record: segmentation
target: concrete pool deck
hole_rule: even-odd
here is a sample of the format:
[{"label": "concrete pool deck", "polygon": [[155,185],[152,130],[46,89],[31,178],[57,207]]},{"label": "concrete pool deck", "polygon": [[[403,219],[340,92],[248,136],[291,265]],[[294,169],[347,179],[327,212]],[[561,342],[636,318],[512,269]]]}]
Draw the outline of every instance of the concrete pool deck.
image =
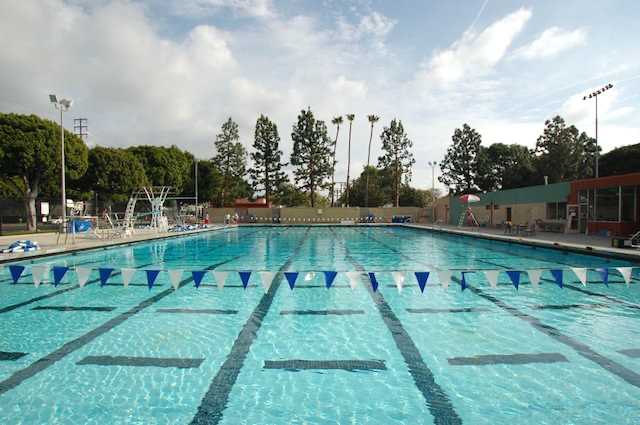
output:
[{"label": "concrete pool deck", "polygon": [[[493,228],[459,228],[453,225],[411,224],[391,224],[396,225],[462,235],[542,247],[565,250],[592,255],[600,255],[624,259],[634,262],[640,262],[640,248],[616,248],[611,246],[611,238],[593,235],[556,233],[548,232],[537,232],[535,236],[505,235],[503,229]],[[63,234],[60,238],[60,242],[56,244],[58,233],[44,233],[0,236],[0,248],[5,248],[18,240],[29,240],[38,242],[42,249],[36,251],[19,253],[0,254],[0,263],[14,261],[28,258],[80,251],[90,249],[114,247],[144,241],[184,236],[226,228],[224,226],[214,225],[210,228],[190,231],[158,234],[147,229],[137,229],[135,234],[131,238],[105,239],[94,239],[76,235],[74,244],[70,235],[65,245]],[[334,226],[337,224],[299,224],[303,226]],[[386,226],[390,224],[359,224],[356,226]],[[266,226],[292,226],[292,224],[276,225]],[[237,227],[237,225],[228,225],[227,228]],[[257,224],[250,224],[244,226],[251,227]]]}]

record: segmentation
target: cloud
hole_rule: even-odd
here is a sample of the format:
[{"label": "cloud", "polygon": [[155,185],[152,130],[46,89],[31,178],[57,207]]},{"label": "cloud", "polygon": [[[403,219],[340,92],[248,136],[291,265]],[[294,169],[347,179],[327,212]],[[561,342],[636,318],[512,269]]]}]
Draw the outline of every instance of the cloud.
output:
[{"label": "cloud", "polygon": [[242,17],[269,18],[275,15],[272,7],[271,0],[156,0],[158,3],[163,4],[169,9],[171,13],[177,16],[198,17],[213,15],[222,11],[229,11],[237,16]]},{"label": "cloud", "polygon": [[445,89],[454,87],[459,82],[486,75],[501,61],[512,42],[520,33],[531,16],[531,11],[526,9],[520,9],[495,22],[477,35],[471,28],[448,49],[434,52],[429,60],[423,62],[421,69],[416,76],[416,80],[425,87],[439,87]]},{"label": "cloud", "polygon": [[569,49],[576,46],[584,44],[587,38],[587,30],[582,28],[571,31],[556,27],[551,27],[542,32],[534,41],[527,45],[519,48],[513,53],[513,58],[526,60],[547,59],[555,56],[562,51]]},{"label": "cloud", "polygon": [[398,22],[378,12],[373,11],[369,14],[361,16],[359,22],[355,24],[350,23],[343,15],[338,22],[339,36],[344,40],[350,42],[354,42],[359,40],[363,40],[371,44],[379,54],[387,52],[386,43],[386,38]]}]

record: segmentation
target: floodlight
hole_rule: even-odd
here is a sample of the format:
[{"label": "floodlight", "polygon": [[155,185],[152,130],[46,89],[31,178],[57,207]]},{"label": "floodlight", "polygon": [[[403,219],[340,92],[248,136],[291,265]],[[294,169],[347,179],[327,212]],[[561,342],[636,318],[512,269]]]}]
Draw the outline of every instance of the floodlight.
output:
[{"label": "floodlight", "polygon": [[58,101],[57,96],[52,94],[53,95],[49,95],[50,99],[51,102],[53,103],[57,103]]}]

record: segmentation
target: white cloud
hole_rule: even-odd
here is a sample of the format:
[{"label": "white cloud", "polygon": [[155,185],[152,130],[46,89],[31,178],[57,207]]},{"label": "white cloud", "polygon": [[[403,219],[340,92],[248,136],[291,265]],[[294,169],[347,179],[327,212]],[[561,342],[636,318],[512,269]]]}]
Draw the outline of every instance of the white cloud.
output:
[{"label": "white cloud", "polygon": [[531,16],[531,11],[526,9],[520,9],[495,22],[477,35],[472,29],[467,30],[460,39],[455,42],[449,49],[435,52],[430,59],[422,64],[421,70],[416,77],[419,84],[428,87],[450,88],[458,82],[485,75],[495,67],[504,56],[509,46],[520,33]]},{"label": "white cloud", "polygon": [[268,18],[274,16],[272,8],[271,0],[157,0],[167,5],[172,13],[177,16],[200,17],[214,14],[222,10],[229,10],[233,13],[239,16],[245,16],[261,18]]},{"label": "white cloud", "polygon": [[519,48],[514,52],[513,57],[526,60],[543,59],[547,59],[555,56],[560,52],[585,43],[587,36],[587,30],[582,28],[571,31],[556,27],[551,27],[542,32],[534,41],[527,45]]}]

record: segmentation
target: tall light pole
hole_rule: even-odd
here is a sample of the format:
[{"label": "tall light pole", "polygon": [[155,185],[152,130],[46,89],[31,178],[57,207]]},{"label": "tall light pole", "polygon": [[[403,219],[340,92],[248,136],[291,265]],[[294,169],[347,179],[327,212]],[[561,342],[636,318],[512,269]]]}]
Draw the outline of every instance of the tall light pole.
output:
[{"label": "tall light pole", "polygon": [[198,162],[197,158],[194,158],[195,174],[195,193],[196,215],[196,219],[197,223],[199,223],[199,219],[198,198]]},{"label": "tall light pole", "polygon": [[595,178],[599,178],[598,163],[599,159],[598,142],[598,110],[597,106],[598,96],[604,92],[612,88],[614,86],[611,84],[609,84],[590,94],[583,97],[583,100],[592,99],[590,98],[595,98],[595,138],[596,142],[595,159]]},{"label": "tall light pole", "polygon": [[57,95],[50,95],[50,100],[56,108],[60,110],[61,122],[61,186],[62,208],[62,228],[65,229],[66,227],[66,199],[65,186],[65,160],[64,137],[63,114],[65,112],[67,112],[72,105],[73,101],[65,99],[58,100]]},{"label": "tall light pole", "polygon": [[435,188],[435,184],[434,173],[435,167],[439,165],[438,164],[436,161],[431,162],[430,160],[428,163],[432,168],[432,195]]}]

